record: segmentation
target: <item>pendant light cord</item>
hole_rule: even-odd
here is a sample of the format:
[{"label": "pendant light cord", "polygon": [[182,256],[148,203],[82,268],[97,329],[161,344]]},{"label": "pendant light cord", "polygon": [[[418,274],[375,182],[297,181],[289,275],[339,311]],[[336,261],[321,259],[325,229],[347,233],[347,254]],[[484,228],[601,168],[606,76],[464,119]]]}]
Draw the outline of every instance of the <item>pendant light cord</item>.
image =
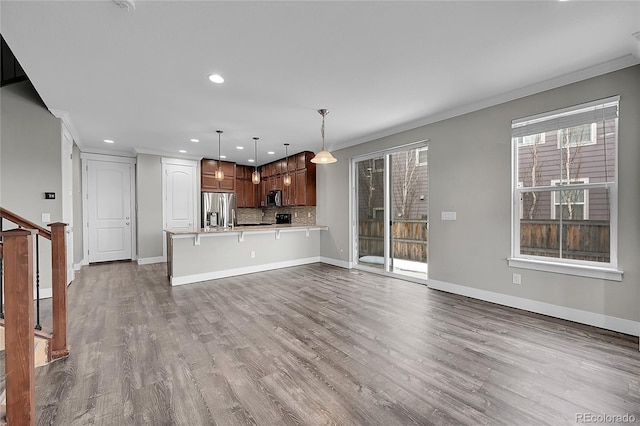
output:
[{"label": "pendant light cord", "polygon": [[322,150],[325,151],[325,117],[329,112],[328,110],[324,109],[320,109],[318,112],[322,115],[323,119],[322,118],[321,134],[323,143]]}]

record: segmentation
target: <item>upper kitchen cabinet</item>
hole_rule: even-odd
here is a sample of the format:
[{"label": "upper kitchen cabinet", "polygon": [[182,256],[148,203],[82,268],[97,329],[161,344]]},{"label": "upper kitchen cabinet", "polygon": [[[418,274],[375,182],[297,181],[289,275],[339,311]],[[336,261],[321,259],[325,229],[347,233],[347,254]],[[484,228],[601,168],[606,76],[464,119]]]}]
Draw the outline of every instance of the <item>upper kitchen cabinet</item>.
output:
[{"label": "upper kitchen cabinet", "polygon": [[258,195],[259,185],[254,185],[251,179],[254,168],[249,166],[236,166],[236,182],[237,204],[237,208],[254,208],[259,207],[258,200]]},{"label": "upper kitchen cabinet", "polygon": [[[266,206],[266,194],[271,190],[283,190],[282,198],[283,206],[316,206],[316,165],[310,161],[314,154],[306,151],[291,156],[281,159],[265,165],[261,167],[263,179],[261,186],[259,206]],[[287,163],[291,182],[290,186],[284,186],[284,177],[287,172]]]},{"label": "upper kitchen cabinet", "polygon": [[[315,155],[311,152],[306,151],[297,154],[290,159],[290,163],[295,164],[295,170],[307,169],[312,165],[315,169],[315,164],[310,161]],[[293,168],[290,164],[290,169],[294,169]]]},{"label": "upper kitchen cabinet", "polygon": [[211,159],[203,159],[201,162],[201,192],[236,192],[236,167],[235,163],[221,161],[220,163],[224,174],[224,178],[221,182],[215,179],[215,172],[218,167],[218,161]]}]

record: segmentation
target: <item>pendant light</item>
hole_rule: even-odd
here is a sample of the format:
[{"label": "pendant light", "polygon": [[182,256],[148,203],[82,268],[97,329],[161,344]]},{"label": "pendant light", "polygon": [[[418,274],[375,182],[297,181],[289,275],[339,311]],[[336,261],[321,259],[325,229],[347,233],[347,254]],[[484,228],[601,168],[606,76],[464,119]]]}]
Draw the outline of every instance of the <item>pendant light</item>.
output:
[{"label": "pendant light", "polygon": [[257,137],[253,137],[254,143],[255,162],[255,166],[254,171],[252,174],[252,183],[255,184],[259,184],[260,182],[260,174],[257,167],[258,162],[257,149],[257,142],[259,138]]},{"label": "pendant light", "polygon": [[322,150],[315,155],[310,161],[314,163],[327,164],[333,163],[337,161],[337,160],[330,152],[326,151],[325,146],[325,117],[328,113],[328,109],[319,109],[318,112],[323,117],[322,122],[321,132],[322,138]]},{"label": "pendant light", "polygon": [[289,172],[289,164],[288,149],[289,143],[284,143],[285,148],[286,168],[286,173],[283,179],[283,183],[286,187],[291,185],[291,177],[288,172]]},{"label": "pendant light", "polygon": [[218,136],[218,167],[215,173],[215,180],[220,181],[224,180],[224,172],[222,168],[220,150],[220,142],[221,134],[224,132],[221,130],[217,130]]}]

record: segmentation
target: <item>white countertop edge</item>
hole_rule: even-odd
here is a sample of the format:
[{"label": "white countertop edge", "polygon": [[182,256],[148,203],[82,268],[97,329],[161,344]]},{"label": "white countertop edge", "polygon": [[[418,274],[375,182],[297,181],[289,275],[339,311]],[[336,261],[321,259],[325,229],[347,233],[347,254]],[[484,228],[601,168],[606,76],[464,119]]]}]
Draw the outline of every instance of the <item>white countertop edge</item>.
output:
[{"label": "white countertop edge", "polygon": [[250,234],[267,234],[277,232],[291,232],[328,230],[328,226],[324,225],[295,225],[297,226],[283,225],[285,226],[254,227],[243,227],[239,226],[232,229],[222,230],[214,230],[206,231],[202,229],[190,231],[184,230],[170,231],[172,230],[164,230],[172,239],[191,238],[197,235],[201,237],[215,237],[227,235],[238,235],[243,233]]}]

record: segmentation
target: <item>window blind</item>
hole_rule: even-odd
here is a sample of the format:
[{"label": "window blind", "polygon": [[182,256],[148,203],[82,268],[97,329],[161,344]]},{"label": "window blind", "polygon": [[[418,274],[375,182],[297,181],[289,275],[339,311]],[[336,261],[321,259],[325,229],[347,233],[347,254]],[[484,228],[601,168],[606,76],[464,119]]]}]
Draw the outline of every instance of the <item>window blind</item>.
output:
[{"label": "window blind", "polygon": [[570,111],[556,111],[532,117],[512,121],[512,137],[520,137],[554,131],[571,127],[614,119],[618,117],[618,107],[619,101],[617,97],[613,101],[610,99],[596,103],[592,103],[577,107]]}]

